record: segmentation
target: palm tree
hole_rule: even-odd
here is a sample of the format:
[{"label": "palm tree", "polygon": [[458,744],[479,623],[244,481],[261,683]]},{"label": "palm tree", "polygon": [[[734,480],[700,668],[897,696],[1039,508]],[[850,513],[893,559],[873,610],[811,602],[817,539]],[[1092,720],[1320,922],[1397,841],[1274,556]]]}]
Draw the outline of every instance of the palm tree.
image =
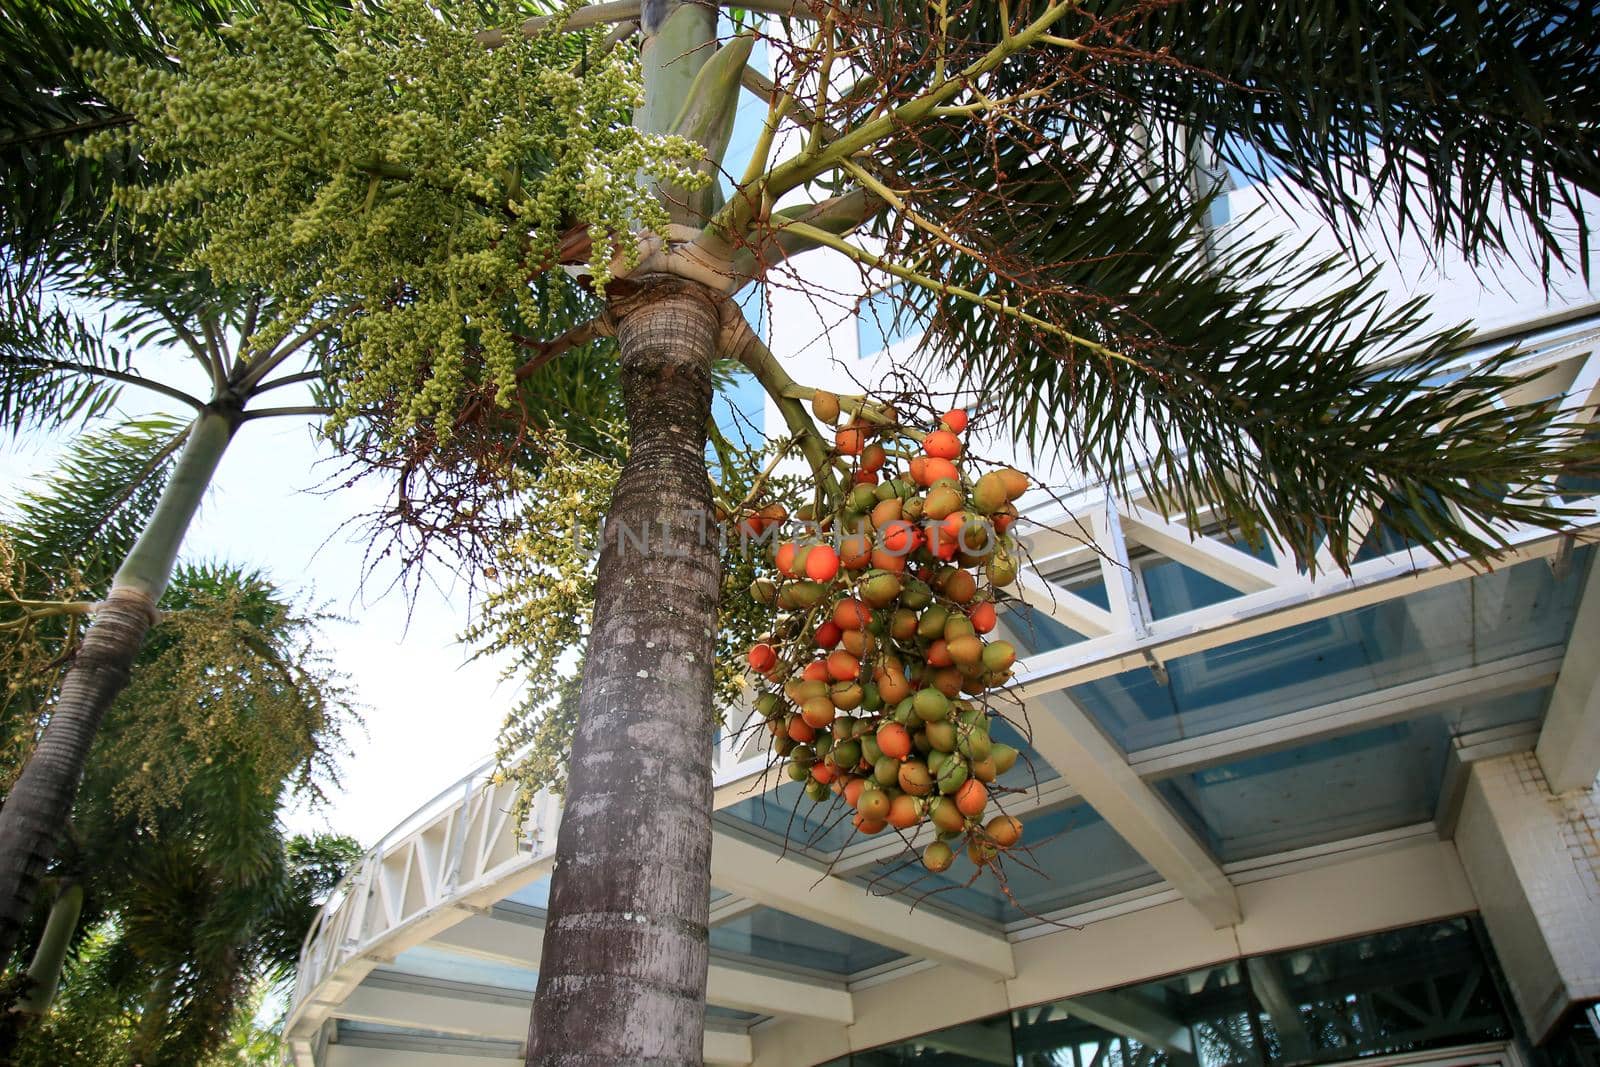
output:
[{"label": "palm tree", "polygon": [[[134,663],[133,678],[99,730],[62,855],[49,871],[55,900],[29,917],[38,944],[13,1022],[50,1014],[64,961],[78,953],[67,982],[68,1014],[25,1044],[23,1062],[67,1062],[65,1041],[106,1034],[93,1005],[145,1022],[125,1036],[141,1062],[193,1062],[222,1037],[251,985],[291,967],[317,902],[331,887],[329,872],[359,851],[348,838],[286,839],[276,815],[288,796],[317,797],[330,775],[341,727],[351,716],[348,691],[313,640],[319,616],[299,612],[260,574],[233,566],[179,566],[162,602],[164,615]],[[0,523],[0,552],[6,562],[0,613],[0,702],[5,782],[17,776],[38,738],[38,717],[81,635],[83,597],[99,595],[160,502],[175,422],[152,420],[83,434],[51,473],[22,493]]]},{"label": "palm tree", "polygon": [[[1496,401],[1507,384],[1503,361],[1443,376],[1460,333],[1425,334],[1420,304],[1386,308],[1371,275],[1350,275],[1271,239],[1207,231],[1206,157],[1283,172],[1292,193],[1345,227],[1385,200],[1437,245],[1487,255],[1528,233],[1549,262],[1567,255],[1562,218],[1587,234],[1582,196],[1597,192],[1594,12],[1567,3],[1492,10],[1458,0],[1423,9],[1396,0],[1256,6],[1064,0],[743,0],[739,9],[781,13],[774,79],[747,67],[756,29],[723,34],[713,5],[653,0],[596,5],[477,34],[477,52],[459,30],[413,4],[351,18],[329,42],[280,9],[240,23],[225,46],[179,36],[180,70],[104,60],[106,90],[139,124],[99,136],[97,147],[119,153],[136,143],[183,174],[140,191],[140,208],[189,220],[194,264],[291,299],[359,304],[336,377],[349,409],[389,421],[389,446],[416,456],[455,438],[466,413],[568,358],[615,344],[629,441],[600,559],[528,1063],[698,1062],[703,1017],[710,834],[711,694],[719,557],[702,533],[710,502],[704,453],[714,357],[739,358],[778,404],[826,499],[842,490],[828,445],[802,405],[813,391],[791,380],[728,297],[822,247],[903,286],[906,312],[926,318],[925,364],[1002,400],[1005,424],[1035,449],[1059,449],[1119,486],[1137,482],[1177,513],[1212,508],[1249,532],[1266,529],[1308,561],[1325,541],[1341,565],[1351,558],[1347,518],[1359,506],[1394,535],[1491,556],[1498,522],[1562,523],[1546,496],[1557,474],[1595,459],[1567,412]],[[750,160],[724,159],[741,85],[768,103],[767,121]],[[505,471],[481,436],[476,449],[434,455],[478,461],[485,480]],[[858,398],[849,412],[868,422],[893,418],[884,406]],[[728,196],[705,177],[730,166]],[[619,531],[651,531],[649,553]]]},{"label": "palm tree", "polygon": [[[224,1038],[255,982],[276,980],[292,964],[316,906],[360,849],[348,838],[286,839],[277,812],[290,796],[315,797],[331,775],[340,729],[351,717],[348,692],[313,640],[318,617],[298,611],[261,575],[236,566],[179,566],[162,602],[164,616],[135,662],[131,684],[114,704],[92,750],[63,851],[49,872],[55,899],[28,917],[36,948],[18,1006],[4,1020],[49,1019],[23,1036],[23,1062],[73,1062],[73,1048],[94,1047],[144,1062],[195,1063]],[[98,595],[160,501],[160,457],[177,425],[157,420],[88,433],[76,440],[59,466],[18,498],[0,526],[6,570],[0,613],[0,723],[5,728],[0,777],[10,781],[22,769],[38,736],[38,715],[78,639],[82,597]],[[64,964],[71,958],[62,1011],[51,1017]]]}]

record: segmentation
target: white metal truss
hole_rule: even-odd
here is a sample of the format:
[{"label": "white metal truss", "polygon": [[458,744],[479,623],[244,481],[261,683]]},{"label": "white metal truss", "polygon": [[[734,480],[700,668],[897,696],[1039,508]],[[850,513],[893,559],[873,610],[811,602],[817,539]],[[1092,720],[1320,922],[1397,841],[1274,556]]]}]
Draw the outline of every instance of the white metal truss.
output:
[{"label": "white metal truss", "polygon": [[[1159,513],[1149,503],[1092,488],[1027,515],[1019,527],[1033,561],[1018,582],[1020,599],[1085,639],[1026,659],[1015,686],[1036,720],[1050,711],[1043,735],[1035,722],[1035,744],[1064,776],[1007,803],[1008,810],[1043,809],[1081,795],[1153,863],[1175,889],[1218,925],[1234,921],[1241,874],[1216,863],[1161,803],[1147,784],[1161,777],[1413,715],[1451,702],[1560,682],[1572,699],[1552,709],[1540,757],[1571,762],[1570,774],[1594,773],[1600,728],[1594,693],[1597,657],[1582,654],[1600,632],[1597,597],[1586,595],[1565,665],[1550,653],[1532,653],[1179,741],[1121,752],[1062,690],[1133,669],[1158,669],[1174,658],[1464,579],[1482,570],[1467,559],[1405,552],[1364,560],[1345,574],[1323,566],[1314,577],[1298,570],[1279,549],[1270,563],[1238,548],[1203,517],[1195,526]],[[366,856],[321,912],[306,939],[285,1034],[299,1067],[404,1063],[398,1052],[327,1045],[327,1027],[348,1005],[372,971],[404,950],[433,940],[461,949],[484,921],[502,921],[491,906],[550,873],[560,812],[556,799],[542,795],[523,828],[511,820],[512,786],[495,783],[485,766],[410,817]],[[848,878],[904,843],[877,838],[850,845],[827,874],[806,860],[778,856],[748,840],[719,830],[713,852],[713,884],[738,896],[718,901],[713,917],[724,919],[762,904],[929,959],[950,959],[999,977],[1015,972],[1010,935],[897,901],[873,898]],[[1599,329],[1571,330],[1518,365],[1565,407],[1592,409],[1600,392]],[[816,998],[790,997],[789,977],[759,972],[738,988],[739,967],[714,970],[712,1001],[745,1010],[833,1021],[846,1017],[850,993],[822,982]],[[1141,553],[1178,561],[1238,592],[1234,599],[1158,619],[1152,617],[1136,575]],[[725,732],[713,756],[718,810],[779,784],[764,772],[762,737]],[[1581,514],[1569,535],[1525,527],[1500,531],[1510,547],[1497,566],[1562,555],[1577,540],[1600,540],[1600,497],[1568,503]],[[707,1030],[707,1060],[748,1063],[749,1038]],[[1109,610],[1066,588],[1079,572],[1105,581]],[[1576,741],[1565,740],[1562,722],[1577,725]],[[1527,746],[1530,737],[1487,743]],[[435,1057],[418,1067],[450,1067]]]}]

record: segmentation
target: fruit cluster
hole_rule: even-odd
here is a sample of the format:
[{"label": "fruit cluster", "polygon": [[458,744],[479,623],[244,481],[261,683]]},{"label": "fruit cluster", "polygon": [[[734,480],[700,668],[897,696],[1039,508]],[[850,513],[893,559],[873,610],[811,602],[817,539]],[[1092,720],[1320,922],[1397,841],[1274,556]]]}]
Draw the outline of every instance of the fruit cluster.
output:
[{"label": "fruit cluster", "polygon": [[[1029,487],[1026,475],[1007,467],[970,479],[962,466],[966,412],[955,409],[925,434],[900,427],[891,413],[871,422],[858,417],[837,431],[835,452],[847,462],[852,485],[831,515],[798,514],[806,533],[777,541],[773,555],[778,580],[758,580],[751,592],[780,611],[772,632],[748,651],[749,669],[765,679],[755,702],[786,772],[817,803],[836,793],[854,810],[853,825],[865,835],[932,822],[938,837],[923,851],[922,863],[934,873],[949,869],[956,855],[949,842],[964,837],[970,859],[981,868],[1021,839],[1021,823],[1004,813],[984,820],[996,779],[1016,762],[1017,749],[993,740],[983,694],[1007,682],[1016,656],[1011,643],[987,637],[996,626],[995,590],[1016,580],[1018,550],[1006,532],[1018,516],[1014,501]],[[788,518],[769,504],[747,523],[760,532]],[[812,408],[827,422],[838,417],[838,400],[819,391]]]}]

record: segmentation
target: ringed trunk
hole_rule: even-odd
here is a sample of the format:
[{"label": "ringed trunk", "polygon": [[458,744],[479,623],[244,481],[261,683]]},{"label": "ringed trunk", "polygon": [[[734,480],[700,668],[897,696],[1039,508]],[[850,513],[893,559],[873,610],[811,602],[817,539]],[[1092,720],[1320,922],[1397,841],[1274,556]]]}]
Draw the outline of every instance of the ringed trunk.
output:
[{"label": "ringed trunk", "polygon": [[714,740],[713,676],[720,559],[704,455],[712,392],[711,364],[719,332],[719,314],[709,291],[677,278],[647,278],[635,298],[614,302],[630,450],[608,512],[598,566],[595,615],[588,643],[526,1062],[530,1065],[698,1064],[702,1062],[712,808],[711,756]]},{"label": "ringed trunk", "polygon": [[128,682],[130,669],[157,614],[156,604],[165,589],[184,536],[239,421],[238,410],[207,408],[190,426],[188,440],[148,524],[122,564],[104,601],[96,608],[92,622],[62,678],[60,692],[41,738],[0,810],[0,960],[9,959],[32,902],[68,818],[93,740],[105,713]]}]

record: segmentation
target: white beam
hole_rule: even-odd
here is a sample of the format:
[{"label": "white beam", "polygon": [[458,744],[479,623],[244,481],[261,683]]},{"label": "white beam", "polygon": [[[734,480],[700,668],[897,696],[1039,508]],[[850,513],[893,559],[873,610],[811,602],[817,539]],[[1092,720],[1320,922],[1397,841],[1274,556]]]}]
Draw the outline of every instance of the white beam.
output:
[{"label": "white beam", "polygon": [[[855,1021],[851,994],[847,990],[818,981],[712,961],[708,976],[707,1001],[717,1006],[764,1015],[791,1016],[845,1024]],[[539,923],[490,914],[474,916],[434,936],[430,944],[481,959],[537,968],[542,952],[543,927]]]},{"label": "white beam", "polygon": [[[524,1042],[528,1035],[532,999],[500,994],[490,997],[439,987],[414,987],[368,983],[361,986],[332,1011],[334,1017],[347,1020],[507,1042]],[[707,1029],[703,1053],[708,1062],[747,1064],[751,1058],[748,1035]],[[457,1056],[446,1052],[382,1048],[382,1067],[398,1067],[399,1061],[389,1056],[422,1056],[417,1067],[453,1067]],[[473,1067],[500,1062],[498,1058],[469,1054]],[[339,1067],[341,1061],[329,1056],[326,1067]],[[349,1049],[353,1046],[332,1045],[329,1052],[336,1048]],[[394,1042],[404,1041],[403,1035],[395,1035]],[[520,1058],[504,1062],[522,1063]]]},{"label": "white beam", "polygon": [[[334,1043],[327,1048],[322,1067],[523,1067],[523,1058],[402,1048],[390,1044],[369,1046]],[[748,1035],[708,1029],[704,1036],[703,1056],[708,1065],[743,1067],[753,1062],[752,1044]]]},{"label": "white beam", "polygon": [[384,1046],[372,1046],[333,1044],[327,1048],[323,1061],[323,1067],[521,1067],[523,1060],[515,1058],[407,1049]]},{"label": "white beam", "polygon": [[1125,840],[1217,928],[1238,924],[1241,916],[1236,892],[1219,865],[1154,791],[1130,766],[1125,756],[1092,719],[1065,691],[1055,691],[1030,697],[1033,746]]},{"label": "white beam", "polygon": [[458,991],[436,986],[412,987],[389,983],[375,984],[370,978],[331,1010],[334,1017],[352,1021],[436,1032],[442,1034],[520,1042],[528,1037],[532,997],[488,996],[476,992]]},{"label": "white beam", "polygon": [[1015,586],[1017,597],[1030,608],[1043,614],[1077,633],[1091,637],[1111,634],[1120,628],[1112,614],[1084,598],[1044,578],[1028,567],[1019,572]]},{"label": "white beam", "polygon": [[1553,793],[1591,787],[1600,773],[1600,567],[1591,566],[1573,625],[1561,671],[1554,688],[1536,751],[1537,758]]},{"label": "white beam", "polygon": [[714,837],[712,856],[712,884],[796,916],[915,956],[955,965],[993,977],[1010,978],[1016,975],[1011,946],[1002,935],[982,930],[927,911],[914,910],[905,899],[871,895],[864,887],[825,874],[822,868],[792,857],[781,857],[749,841],[719,830]]},{"label": "white beam", "polygon": [[1173,560],[1243,593],[1251,593],[1287,584],[1282,570],[1273,564],[1259,559],[1245,551],[1210,537],[1195,534],[1185,526],[1167,520],[1154,512],[1136,505],[1126,505],[1123,510],[1124,531],[1135,541]]}]

